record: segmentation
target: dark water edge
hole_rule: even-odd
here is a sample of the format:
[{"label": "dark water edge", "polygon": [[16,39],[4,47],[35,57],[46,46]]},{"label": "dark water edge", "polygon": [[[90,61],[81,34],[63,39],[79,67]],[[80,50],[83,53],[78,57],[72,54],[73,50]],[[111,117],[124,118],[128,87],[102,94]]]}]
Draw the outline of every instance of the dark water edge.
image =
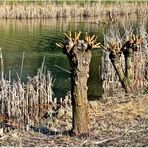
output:
[{"label": "dark water edge", "polygon": [[[70,89],[70,74],[60,69],[55,65],[57,65],[69,71],[69,65],[67,57],[62,53],[61,49],[57,48],[55,45],[56,42],[64,42],[64,37],[63,33],[69,30],[73,31],[71,32],[82,30],[82,37],[86,31],[91,35],[95,33],[98,37],[98,41],[103,42],[103,35],[109,27],[109,24],[105,23],[100,24],[96,23],[100,18],[76,18],[78,19],[47,19],[43,20],[39,19],[33,20],[0,20],[0,46],[3,50],[4,64],[5,75],[7,79],[8,77],[9,70],[11,71],[11,75],[13,79],[17,79],[16,73],[20,74],[22,58],[24,52],[24,58],[23,73],[21,77],[22,81],[25,82],[27,81],[27,76],[32,76],[36,75],[38,69],[41,65],[44,57],[45,57],[45,64],[46,70],[51,71],[54,81],[54,86],[53,88],[55,96],[59,98],[65,96]],[[93,55],[91,64],[90,69],[90,77],[88,82],[88,86],[89,90],[88,92],[89,98],[94,99],[99,98],[102,92],[100,75],[99,73],[101,65],[101,60],[102,52],[100,49],[93,50]],[[118,24],[120,25],[124,22],[128,22],[129,18],[124,17],[118,20]],[[133,16],[130,20],[136,27],[139,23],[136,17],[134,19]],[[103,21],[107,21],[107,18],[101,18]],[[145,22],[147,25],[147,18]]]}]

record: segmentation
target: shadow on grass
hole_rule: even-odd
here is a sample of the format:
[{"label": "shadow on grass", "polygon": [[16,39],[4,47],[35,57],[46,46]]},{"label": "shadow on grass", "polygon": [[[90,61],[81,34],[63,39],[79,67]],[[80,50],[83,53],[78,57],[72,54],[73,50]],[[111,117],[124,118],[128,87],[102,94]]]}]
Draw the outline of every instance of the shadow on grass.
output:
[{"label": "shadow on grass", "polygon": [[70,130],[64,131],[56,131],[50,130],[46,127],[39,127],[31,126],[30,129],[34,131],[35,132],[36,132],[49,136],[62,135],[70,135],[71,131]]},{"label": "shadow on grass", "polygon": [[43,134],[47,136],[56,136],[60,135],[65,136],[76,137],[80,139],[88,138],[91,136],[89,134],[91,133],[77,135],[72,131],[74,130],[60,131],[56,131],[50,130],[46,127],[36,127],[32,126],[29,128],[35,132]]}]

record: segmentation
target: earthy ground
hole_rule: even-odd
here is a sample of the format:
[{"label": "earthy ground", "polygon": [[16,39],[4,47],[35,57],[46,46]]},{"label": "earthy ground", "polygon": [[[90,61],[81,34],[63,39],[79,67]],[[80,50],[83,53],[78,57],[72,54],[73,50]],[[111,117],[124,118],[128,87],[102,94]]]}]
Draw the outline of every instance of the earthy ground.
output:
[{"label": "earthy ground", "polygon": [[[129,147],[139,147],[148,146],[148,95],[141,95],[137,96],[128,96],[124,98],[108,99],[103,100],[99,101],[90,101],[90,115],[89,113],[90,121],[89,125],[90,127],[90,132],[89,136],[84,138],[72,137],[68,136],[68,132],[60,131],[60,127],[56,129],[57,132],[51,132],[54,128],[48,123],[49,127],[39,128],[41,129],[36,128],[28,129],[28,131],[13,130],[5,134],[0,133],[1,134],[0,139],[0,146],[113,146],[120,147],[124,146]],[[63,122],[70,126],[71,119],[64,122],[64,118]],[[60,125],[60,121],[56,121],[56,122]]]}]

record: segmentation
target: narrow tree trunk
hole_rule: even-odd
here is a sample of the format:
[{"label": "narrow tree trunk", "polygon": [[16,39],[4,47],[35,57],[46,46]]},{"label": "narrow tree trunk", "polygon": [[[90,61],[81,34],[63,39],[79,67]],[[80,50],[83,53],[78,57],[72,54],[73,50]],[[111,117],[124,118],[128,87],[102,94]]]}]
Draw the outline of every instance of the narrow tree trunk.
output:
[{"label": "narrow tree trunk", "polygon": [[[110,41],[108,41],[108,44],[106,49],[103,45],[102,47],[106,50],[110,52],[110,53],[109,57],[117,74],[122,85],[126,93],[133,93],[134,89],[133,78],[134,80],[133,73],[133,66],[134,52],[137,51],[141,44],[143,44],[143,37],[139,36],[139,37],[136,36],[131,32],[129,36],[128,35],[128,40],[123,44],[121,43],[122,41],[123,40],[117,41],[119,38],[118,39],[116,38],[117,34],[113,34],[116,36]],[[125,70],[122,66],[120,59],[122,52],[124,54],[125,66]],[[110,37],[109,39],[111,39]]]},{"label": "narrow tree trunk", "polygon": [[132,87],[133,83],[133,61],[134,51],[130,48],[127,49],[123,52],[125,60],[125,75],[130,86],[132,91],[133,91],[132,88],[133,90],[133,85]]},{"label": "narrow tree trunk", "polygon": [[109,56],[110,59],[113,65],[113,67],[114,67],[117,74],[119,78],[119,82],[120,81],[122,86],[124,89],[126,93],[131,93],[132,92],[131,87],[130,88],[129,82],[123,71],[122,66],[120,59],[120,55],[119,55],[115,53],[113,53],[111,52]]}]

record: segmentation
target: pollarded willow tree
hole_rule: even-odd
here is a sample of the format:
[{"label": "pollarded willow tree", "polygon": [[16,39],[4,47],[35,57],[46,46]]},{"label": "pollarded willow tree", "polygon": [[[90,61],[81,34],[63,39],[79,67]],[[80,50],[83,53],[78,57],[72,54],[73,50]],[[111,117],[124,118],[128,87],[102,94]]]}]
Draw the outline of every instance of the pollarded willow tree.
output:
[{"label": "pollarded willow tree", "polygon": [[134,70],[133,64],[134,58],[134,53],[138,51],[141,44],[143,44],[144,37],[142,34],[136,35],[134,34],[132,29],[128,30],[130,31],[125,30],[125,33],[123,37],[121,38],[118,30],[117,28],[113,30],[111,30],[110,34],[106,35],[105,40],[105,45],[101,47],[103,47],[108,53],[109,51],[109,58],[118,76],[120,82],[126,93],[133,93],[134,89],[134,74],[133,76]]},{"label": "pollarded willow tree", "polygon": [[73,116],[73,121],[72,130],[71,130],[73,134],[79,136],[88,134],[89,131],[88,126],[88,105],[87,92],[88,88],[87,85],[87,81],[89,77],[89,68],[91,60],[92,54],[91,52],[92,48],[98,48],[100,47],[100,43],[98,43],[97,44],[95,35],[94,35],[91,37],[86,34],[85,38],[82,40],[80,40],[81,31],[78,34],[75,32],[73,37],[70,30],[67,34],[65,32],[65,35],[67,38],[65,43],[63,44],[59,43],[56,45],[63,49],[63,53],[66,54],[69,60],[71,69],[71,94],[72,98]]}]

